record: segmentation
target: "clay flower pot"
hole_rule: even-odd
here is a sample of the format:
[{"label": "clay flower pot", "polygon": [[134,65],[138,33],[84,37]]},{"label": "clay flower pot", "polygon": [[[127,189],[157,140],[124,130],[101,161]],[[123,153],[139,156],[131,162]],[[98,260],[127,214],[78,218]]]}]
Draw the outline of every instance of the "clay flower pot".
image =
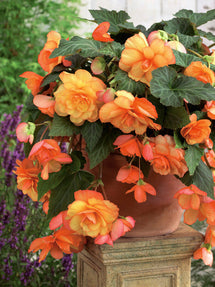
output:
[{"label": "clay flower pot", "polygon": [[151,169],[148,178],[144,180],[153,185],[157,192],[157,196],[153,196],[147,193],[147,201],[143,203],[138,203],[134,200],[134,193],[124,194],[132,185],[116,181],[115,179],[119,169],[125,164],[125,158],[117,154],[112,154],[103,162],[103,174],[102,179],[104,184],[104,188],[108,199],[119,207],[121,216],[132,216],[136,221],[135,227],[130,232],[126,233],[126,237],[145,237],[168,234],[176,230],[180,222],[182,214],[182,210],[174,196],[175,193],[184,186],[174,175],[163,176],[156,173]]}]

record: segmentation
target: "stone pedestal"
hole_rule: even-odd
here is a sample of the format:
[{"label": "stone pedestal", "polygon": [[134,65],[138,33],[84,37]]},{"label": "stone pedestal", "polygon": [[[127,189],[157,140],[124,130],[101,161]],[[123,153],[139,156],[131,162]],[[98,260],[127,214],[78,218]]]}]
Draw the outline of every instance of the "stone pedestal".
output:
[{"label": "stone pedestal", "polygon": [[78,287],[190,287],[190,272],[191,258],[193,253],[200,245],[203,240],[203,236],[198,232],[185,224],[181,223],[178,228],[174,233],[162,236],[143,238],[121,238],[115,242],[113,247],[106,244],[101,246],[92,244],[94,242],[89,242],[84,250],[78,254]]}]

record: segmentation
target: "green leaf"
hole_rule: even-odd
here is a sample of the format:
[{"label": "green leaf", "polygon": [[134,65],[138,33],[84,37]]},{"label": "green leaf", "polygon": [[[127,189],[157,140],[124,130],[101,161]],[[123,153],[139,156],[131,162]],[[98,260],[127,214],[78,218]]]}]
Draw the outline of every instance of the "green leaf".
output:
[{"label": "green leaf", "polygon": [[121,56],[122,51],[124,48],[124,46],[119,43],[114,41],[115,42],[111,42],[105,43],[107,44],[100,49],[100,53],[103,55],[107,55],[107,56],[120,58]]},{"label": "green leaf", "polygon": [[179,130],[175,131],[174,132],[174,139],[176,146],[176,148],[182,148],[187,147],[187,144],[184,139],[181,135]]},{"label": "green leaf", "polygon": [[164,121],[162,126],[165,128],[176,130],[176,129],[181,128],[190,122],[187,112],[184,107],[179,107],[177,108],[173,107],[169,107],[166,109]]},{"label": "green leaf", "polygon": [[101,55],[100,50],[100,49],[106,44],[92,39],[88,39],[82,38],[78,36],[74,36],[70,41],[68,41],[64,39],[61,40],[60,43],[59,47],[54,50],[51,55],[50,58],[54,58],[60,56],[71,55],[75,54],[79,52],[83,57],[95,57]]},{"label": "green leaf", "polygon": [[43,87],[51,83],[52,82],[54,82],[59,79],[59,76],[60,72],[53,72],[45,76],[42,82],[41,87]]},{"label": "green leaf", "polygon": [[202,161],[200,161],[200,163],[198,167],[197,167],[193,177],[193,184],[197,186],[200,189],[206,192],[207,192],[208,196],[212,198],[214,198],[214,184],[213,179],[212,172],[208,166]]},{"label": "green leaf", "polygon": [[125,72],[119,69],[116,73],[115,77],[115,81],[116,81],[118,85],[117,89],[120,90],[125,90],[133,94],[143,95],[145,91],[145,84],[141,83],[142,82],[137,82],[128,77],[127,72]]},{"label": "green leaf", "polygon": [[91,151],[93,150],[100,139],[102,135],[103,130],[103,126],[100,121],[98,121],[91,123],[87,121],[86,121],[82,127],[81,128],[81,133],[83,136],[85,140],[87,147],[88,150]]},{"label": "green leaf", "polygon": [[200,148],[199,147],[199,146],[191,145],[190,144],[188,148],[185,152],[185,158],[189,171],[190,175],[193,175],[195,171],[197,166],[198,166],[202,156],[204,153],[204,149]]},{"label": "green leaf", "polygon": [[75,133],[76,134],[78,134],[80,130],[80,128],[76,126],[70,121],[69,116],[68,117],[64,117],[58,116],[55,112],[52,124],[50,129],[49,136],[71,136]]},{"label": "green leaf", "polygon": [[207,63],[203,61],[203,60],[196,56],[190,54],[186,54],[173,49],[173,52],[175,56],[176,60],[176,65],[183,66],[181,67],[186,67],[190,65],[192,63],[190,62],[200,61],[204,63],[204,64]]},{"label": "green leaf", "polygon": [[177,35],[179,38],[179,40],[186,48],[190,48],[193,44],[197,43],[200,39],[200,37],[198,36],[192,36],[181,34],[183,33],[178,32]]},{"label": "green leaf", "polygon": [[94,179],[94,175],[88,172],[82,170],[80,171],[72,174],[68,174],[60,184],[54,187],[51,191],[51,195],[49,203],[49,207],[48,218],[51,218],[55,216],[60,212],[66,210],[69,204],[73,202],[74,198],[74,192],[78,190],[82,190],[87,189]]},{"label": "green leaf", "polygon": [[215,35],[210,32],[203,31],[199,29],[198,30],[198,31],[201,37],[207,38],[207,39],[212,41],[215,42]]},{"label": "green leaf", "polygon": [[89,159],[90,163],[90,169],[94,168],[97,165],[101,162],[106,158],[108,157],[108,156],[114,149],[113,143],[118,135],[120,134],[120,131],[115,129],[115,130],[108,129],[110,130],[108,131],[107,129],[103,131],[103,135],[102,136],[93,150],[89,151],[88,152]]},{"label": "green leaf", "polygon": [[175,34],[179,32],[182,34],[186,35],[190,35],[191,36],[195,35],[195,33],[194,28],[192,24],[189,20],[190,19],[182,18],[174,18],[170,20],[165,22],[166,24],[164,28],[165,31],[170,34]]},{"label": "green leaf", "polygon": [[191,10],[183,9],[179,11],[175,14],[176,17],[181,18],[186,18],[190,19],[191,22],[196,24],[197,27],[206,23],[209,21],[214,20],[215,18],[215,9],[207,11],[206,13],[193,13],[193,11]]},{"label": "green leaf", "polygon": [[150,84],[150,88],[151,92],[155,97],[160,98],[161,103],[167,106],[179,107],[183,105],[183,100],[186,99],[190,104],[196,105],[200,104],[200,101],[203,100],[212,101],[215,97],[215,89],[209,84],[204,84],[203,82],[199,81],[194,78],[183,75],[178,75],[176,71],[173,68],[165,66],[166,67],[159,68],[153,71],[152,74],[153,77]]},{"label": "green leaf", "polygon": [[100,10],[89,10],[89,11],[94,19],[95,19],[96,23],[100,24],[100,23],[104,22],[108,22],[110,23],[110,27],[108,31],[110,33],[118,33],[120,30],[119,24],[122,24],[126,22],[126,20],[130,19],[129,15],[124,11],[118,11],[120,12],[114,11],[115,10],[110,11],[104,8],[100,8]]}]

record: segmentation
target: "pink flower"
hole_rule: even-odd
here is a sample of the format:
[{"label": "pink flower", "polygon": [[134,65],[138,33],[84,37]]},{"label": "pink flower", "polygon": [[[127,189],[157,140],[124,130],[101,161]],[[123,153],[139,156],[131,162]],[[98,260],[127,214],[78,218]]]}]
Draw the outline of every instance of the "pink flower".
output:
[{"label": "pink flower", "polygon": [[31,122],[26,123],[24,122],[18,125],[16,129],[16,133],[17,139],[21,142],[25,142],[25,143],[29,142],[31,145],[33,142],[34,138],[35,124]]},{"label": "pink flower", "polygon": [[213,262],[213,254],[211,250],[209,250],[205,247],[202,247],[198,249],[194,252],[193,257],[195,259],[202,259],[206,266],[207,265],[212,266]]}]

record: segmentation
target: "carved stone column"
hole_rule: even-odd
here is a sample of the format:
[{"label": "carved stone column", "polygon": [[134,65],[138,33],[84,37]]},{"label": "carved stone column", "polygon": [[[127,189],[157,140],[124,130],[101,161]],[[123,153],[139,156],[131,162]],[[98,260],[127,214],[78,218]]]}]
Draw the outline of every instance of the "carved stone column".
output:
[{"label": "carved stone column", "polygon": [[101,246],[94,245],[92,241],[88,243],[86,247],[82,252],[78,254],[78,287],[152,287],[156,286],[163,287],[190,287],[190,272],[191,258],[193,253],[200,245],[204,237],[198,232],[185,224],[181,223],[178,229],[173,233],[168,235],[145,238],[121,238],[115,242],[113,247],[106,244]]}]

